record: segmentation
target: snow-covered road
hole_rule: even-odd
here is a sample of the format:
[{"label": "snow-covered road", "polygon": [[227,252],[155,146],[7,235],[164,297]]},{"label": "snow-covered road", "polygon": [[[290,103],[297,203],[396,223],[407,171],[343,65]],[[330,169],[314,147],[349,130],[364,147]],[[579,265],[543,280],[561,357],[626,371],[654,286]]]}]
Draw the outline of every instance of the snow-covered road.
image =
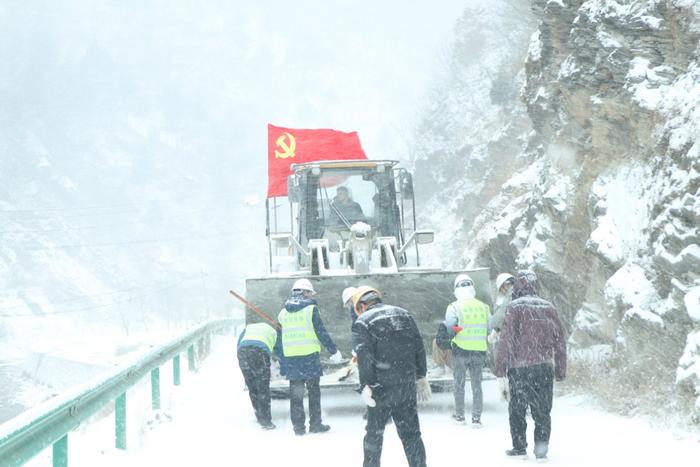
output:
[{"label": "snow-covered road", "polygon": [[[70,466],[150,466],[154,465],[201,466],[229,466],[233,465],[326,467],[331,466],[358,466],[362,464],[363,406],[358,395],[353,392],[323,391],[322,402],[325,422],[333,426],[329,433],[297,437],[292,433],[287,400],[273,400],[273,419],[278,429],[264,432],[256,424],[234,355],[234,338],[219,338],[214,353],[204,363],[196,377],[189,378],[164,401],[164,421],[148,424],[129,440],[130,450],[122,452],[107,446],[96,447],[98,436],[88,430],[70,439]],[[626,418],[596,409],[582,397],[556,397],[553,413],[553,431],[550,447],[549,464],[572,467],[607,466],[691,466],[700,463],[700,439],[697,434],[672,432],[651,426],[647,420]],[[452,397],[450,393],[435,394],[430,402],[421,406],[420,419],[429,465],[477,465],[481,467],[508,465],[523,465],[521,460],[506,458],[504,451],[510,444],[506,405],[497,398],[495,381],[485,381],[483,429],[473,429],[468,425],[457,425],[451,421]],[[382,461],[385,466],[406,465],[401,445],[393,425],[389,425],[386,432]],[[529,421],[530,462],[534,462],[532,454],[532,425]],[[468,390],[467,409],[471,398]]]}]

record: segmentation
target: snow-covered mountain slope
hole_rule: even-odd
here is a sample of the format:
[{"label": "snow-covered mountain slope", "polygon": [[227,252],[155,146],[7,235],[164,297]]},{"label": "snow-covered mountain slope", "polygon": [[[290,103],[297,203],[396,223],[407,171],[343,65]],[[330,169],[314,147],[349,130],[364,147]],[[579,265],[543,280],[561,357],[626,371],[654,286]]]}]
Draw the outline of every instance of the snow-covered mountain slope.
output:
[{"label": "snow-covered mountain slope", "polygon": [[[491,266],[493,273],[533,267],[542,279],[544,295],[556,303],[571,332],[570,343],[573,349],[594,349],[599,372],[623,390],[658,395],[661,399],[693,403],[700,390],[700,161],[700,47],[700,3],[686,0],[535,0],[529,3],[536,25],[530,30],[527,15],[514,16],[520,2],[495,2],[487,15],[469,10],[457,26],[454,52],[449,60],[444,86],[439,87],[416,135],[416,171],[435,173],[418,194],[430,194],[423,225],[437,228],[440,247],[432,250],[432,257],[443,264]],[[495,38],[479,61],[465,62],[461,56],[471,53],[474,37],[487,42]],[[520,102],[502,101],[494,91],[503,88],[502,76],[510,86],[520,86]]]},{"label": "snow-covered mountain slope", "polygon": [[[236,112],[225,103],[232,96],[223,53],[231,48],[225,43],[209,43],[219,19],[217,10],[197,7],[201,24],[189,21],[187,8],[134,7],[111,1],[98,6],[75,0],[56,5],[39,2],[14,7],[0,6],[0,54],[5,70],[0,78],[0,302],[0,353],[7,357],[17,346],[66,342],[89,335],[112,337],[176,322],[195,322],[209,315],[229,313],[233,305],[225,290],[240,286],[249,269],[264,269],[264,211],[244,204],[244,198],[260,186],[252,175],[265,170],[236,162],[236,155],[243,151],[235,132]],[[248,242],[247,255],[234,262],[233,251]],[[241,216],[251,216],[256,222],[238,222]],[[148,22],[160,18],[157,29]]]}]

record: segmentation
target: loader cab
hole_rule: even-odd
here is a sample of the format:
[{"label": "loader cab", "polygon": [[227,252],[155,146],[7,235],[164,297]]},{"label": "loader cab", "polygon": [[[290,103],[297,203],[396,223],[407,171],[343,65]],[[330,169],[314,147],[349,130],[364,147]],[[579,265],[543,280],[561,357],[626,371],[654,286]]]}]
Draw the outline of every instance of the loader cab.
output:
[{"label": "loader cab", "polygon": [[[397,167],[397,161],[385,160],[343,160],[339,161],[323,161],[291,165],[292,174],[288,179],[288,203],[290,214],[285,232],[277,234],[268,229],[271,257],[276,255],[275,238],[282,249],[294,250],[296,271],[307,271],[317,276],[319,268],[316,264],[321,261],[327,274],[331,274],[330,270],[349,269],[359,272],[355,259],[363,228],[367,233],[367,268],[400,267],[408,264],[408,257],[415,258],[414,264],[419,266],[417,240],[414,253],[405,251],[416,232],[412,177],[405,169]],[[381,242],[391,251],[375,254],[370,250],[378,250]],[[274,200],[275,214],[272,224],[279,225],[276,208],[278,200]],[[270,224],[270,210],[268,206],[268,227]],[[271,258],[270,271],[275,271]],[[314,248],[322,243],[320,251]]]},{"label": "loader cab", "polygon": [[370,226],[375,235],[399,237],[401,233],[400,210],[398,206],[392,167],[365,163],[360,166],[355,162],[355,166],[322,164],[298,168],[294,176],[299,187],[297,227],[298,240],[303,246],[311,239],[327,238],[333,250],[340,241],[347,241],[351,233],[351,226],[360,221]]}]

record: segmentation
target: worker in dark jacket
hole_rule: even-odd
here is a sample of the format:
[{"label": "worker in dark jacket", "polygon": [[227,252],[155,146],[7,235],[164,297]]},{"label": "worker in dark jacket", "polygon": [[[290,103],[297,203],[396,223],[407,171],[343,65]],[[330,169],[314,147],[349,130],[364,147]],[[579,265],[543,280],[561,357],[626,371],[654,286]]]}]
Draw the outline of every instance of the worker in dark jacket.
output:
[{"label": "worker in dark jacket", "polygon": [[356,344],[362,398],[369,407],[364,444],[364,467],[380,466],[384,430],[387,421],[392,417],[403,446],[410,467],[422,467],[426,465],[425,450],[421,435],[417,410],[417,400],[427,400],[430,396],[430,387],[426,379],[426,354],[421,336],[414,320],[405,309],[381,303],[380,291],[367,286],[360,286],[353,297],[353,302],[359,317],[353,325],[353,333]]},{"label": "worker in dark jacket", "polygon": [[290,382],[290,415],[295,434],[304,435],[306,431],[303,399],[305,386],[308,392],[309,402],[309,433],[319,433],[328,431],[331,427],[322,423],[320,395],[320,378],[322,374],[320,359],[321,343],[331,355],[330,360],[335,363],[342,362],[342,356],[326,330],[320,316],[318,305],[312,297],[315,292],[309,279],[299,279],[293,284],[292,293],[277,317],[281,327],[283,352],[286,364],[286,375]]},{"label": "worker in dark jacket", "polygon": [[499,345],[496,357],[496,372],[504,397],[509,400],[509,418],[512,441],[512,448],[505,451],[508,456],[525,456],[527,447],[526,436],[526,411],[529,406],[535,425],[534,434],[535,445],[534,452],[537,459],[546,459],[551,431],[551,412],[553,397],[553,380],[562,381],[566,374],[566,337],[556,309],[550,302],[537,296],[538,288],[536,275],[530,271],[522,271],[517,274],[512,294],[513,299],[507,308],[501,332]]},{"label": "worker in dark jacket", "polygon": [[245,330],[240,335],[237,346],[237,355],[239,366],[244,377],[256,418],[261,427],[267,430],[276,428],[271,419],[270,382],[270,357],[273,351],[280,361],[280,366],[284,368],[281,341],[278,330],[266,323],[254,323],[246,326]]}]

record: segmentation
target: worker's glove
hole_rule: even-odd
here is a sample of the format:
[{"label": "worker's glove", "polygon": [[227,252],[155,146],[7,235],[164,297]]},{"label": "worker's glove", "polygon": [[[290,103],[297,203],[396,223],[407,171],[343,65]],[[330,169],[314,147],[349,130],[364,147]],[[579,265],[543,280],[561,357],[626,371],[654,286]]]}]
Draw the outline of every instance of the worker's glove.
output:
[{"label": "worker's glove", "polygon": [[499,393],[501,397],[501,399],[505,401],[509,401],[510,399],[510,392],[509,383],[507,377],[500,377],[498,378],[499,388]]},{"label": "worker's glove", "polygon": [[330,356],[330,361],[333,363],[340,363],[342,360],[342,355],[340,351],[335,351],[337,352]]},{"label": "worker's glove", "polygon": [[430,385],[427,379],[424,377],[419,379],[418,379],[416,384],[417,388],[417,400],[420,402],[429,401],[432,395]]},{"label": "worker's glove", "polygon": [[490,345],[494,345],[498,340],[499,336],[497,331],[494,328],[489,335],[488,334],[487,340]]},{"label": "worker's glove", "polygon": [[370,407],[374,407],[376,406],[376,402],[372,397],[372,390],[369,386],[365,385],[362,390],[361,392],[361,396],[366,405]]},{"label": "worker's glove", "polygon": [[457,334],[463,330],[463,328],[462,327],[458,325],[455,325],[451,328],[455,335],[456,334]]}]

